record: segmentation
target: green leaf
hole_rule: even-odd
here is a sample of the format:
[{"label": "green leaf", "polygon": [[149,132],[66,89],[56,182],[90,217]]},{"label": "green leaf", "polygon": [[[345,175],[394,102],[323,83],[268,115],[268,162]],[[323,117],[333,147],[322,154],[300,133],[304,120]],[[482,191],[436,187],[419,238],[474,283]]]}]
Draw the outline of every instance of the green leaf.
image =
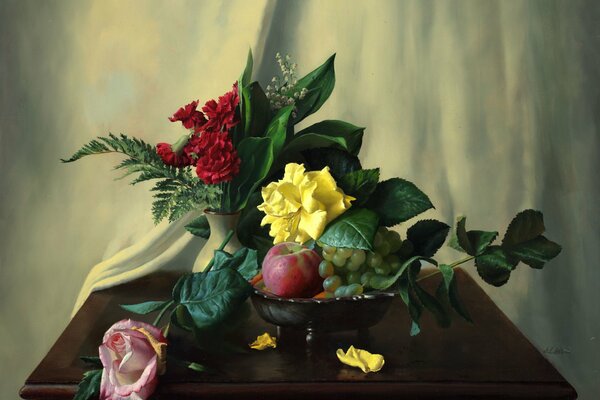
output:
[{"label": "green leaf", "polygon": [[359,158],[343,150],[329,147],[331,148],[319,148],[309,149],[302,152],[302,156],[304,157],[306,169],[311,171],[320,170],[325,167],[329,167],[330,172],[336,182],[349,173],[362,169]]},{"label": "green leaf", "polygon": [[491,245],[498,235],[498,232],[494,231],[487,231],[474,230],[466,232],[470,242],[475,250],[475,254],[470,255],[477,255],[481,254]]},{"label": "green leaf", "polygon": [[287,140],[288,126],[289,118],[293,110],[293,106],[289,105],[280,109],[267,127],[265,136],[270,138],[272,140],[274,157],[278,156],[284,145]]},{"label": "green leaf", "polygon": [[246,65],[239,79],[239,83],[238,87],[243,88],[249,84],[252,78],[253,64],[253,57],[251,48],[249,48],[248,52]]},{"label": "green leaf", "polygon": [[379,168],[374,169],[360,170],[351,172],[345,175],[337,182],[339,187],[344,191],[344,193],[352,196],[356,198],[352,205],[361,205],[366,202],[374,191],[379,180]]},{"label": "green leaf", "polygon": [[434,315],[438,324],[443,327],[446,327],[450,325],[450,318],[444,309],[444,308],[437,299],[426,291],[418,284],[417,279],[419,268],[413,267],[414,263],[408,270],[408,278],[410,286],[414,291],[420,303]]},{"label": "green leaf", "polygon": [[378,279],[373,278],[371,281],[371,285],[374,289],[379,290],[385,290],[389,288],[396,283],[410,265],[417,261],[424,260],[434,265],[438,265],[436,261],[432,259],[420,256],[413,256],[404,262],[398,270],[394,275],[386,276],[377,276]]},{"label": "green leaf", "polygon": [[347,151],[348,146],[345,138],[341,137],[324,135],[313,133],[308,133],[300,136],[296,134],[284,148],[283,153],[287,156],[301,153],[301,152],[309,149],[331,147]]},{"label": "green leaf", "polygon": [[457,219],[456,228],[456,234],[459,246],[469,255],[476,255],[475,250],[472,245],[468,237],[466,230],[466,217],[462,216]]},{"label": "green leaf", "polygon": [[398,281],[398,292],[400,297],[407,307],[411,318],[411,322],[410,335],[415,336],[420,333],[420,326],[419,322],[422,312],[422,307],[410,289],[407,274],[402,275]]},{"label": "green leaf", "polygon": [[172,290],[172,298],[175,303],[179,303],[180,301],[179,295],[181,291],[181,288],[184,282],[192,274],[190,273],[181,276],[177,281],[174,286]]},{"label": "green leaf", "polygon": [[378,225],[378,219],[376,214],[370,210],[358,208],[353,208],[344,213],[329,224],[319,239],[322,243],[330,246],[368,250],[373,250],[372,244]]},{"label": "green leaf", "polygon": [[80,382],[76,393],[73,400],[86,400],[96,398],[99,396],[101,380],[103,369],[98,369],[84,372],[83,378]]},{"label": "green leaf", "polygon": [[217,270],[226,268],[230,268],[238,271],[245,280],[249,280],[255,276],[258,272],[259,268],[257,260],[257,250],[242,247],[232,255],[224,251],[216,250],[214,254],[214,264],[212,270]]},{"label": "green leaf", "polygon": [[543,236],[539,236],[535,238],[522,243],[516,244],[508,249],[510,255],[533,268],[539,269],[543,268],[545,263],[551,260],[559,254],[562,250],[561,246],[556,243],[549,240]]},{"label": "green leaf", "polygon": [[257,136],[262,137],[265,133],[268,124],[271,119],[271,114],[270,103],[263,90],[258,82],[254,82],[243,88],[242,92],[243,102],[243,122],[245,137]]},{"label": "green leaf", "polygon": [[413,254],[425,257],[432,257],[443,244],[450,229],[448,225],[442,222],[435,220],[421,220],[416,223],[407,230],[407,239],[410,240],[414,247]]},{"label": "green leaf", "polygon": [[334,65],[335,53],[320,66],[299,80],[295,86],[293,91],[300,91],[305,88],[308,91],[306,96],[302,99],[297,99],[295,104],[296,106],[296,116],[293,122],[298,123],[309,115],[317,111],[325,102],[329,97],[332,92],[335,85],[335,78]]},{"label": "green leaf", "polygon": [[156,224],[165,218],[174,221],[193,209],[205,208],[213,206],[221,192],[219,188],[214,185],[206,185],[192,174],[190,167],[178,168],[166,165],[156,152],[155,147],[139,139],[129,137],[122,134],[118,136],[110,134],[106,137],[99,137],[84,145],[68,159],[61,160],[66,163],[75,161],[89,155],[115,153],[122,154],[129,157],[117,164],[116,169],[124,172],[123,177],[135,174],[139,174],[130,184],[135,184],[151,180],[158,180],[152,189],[155,199],[152,206],[152,214]]},{"label": "green leaf", "polygon": [[456,235],[460,246],[467,254],[475,256],[483,253],[488,246],[495,240],[498,235],[498,232],[492,231],[484,231],[476,230],[466,231],[466,217],[462,216],[457,221]]},{"label": "green leaf", "polygon": [[409,294],[409,286],[407,274],[400,276],[397,282],[397,290],[403,302],[408,306],[409,304],[410,299]]},{"label": "green leaf", "polygon": [[458,241],[454,245],[457,250],[465,252],[470,255],[475,256],[482,254],[495,240],[499,233],[495,231],[484,231],[476,230],[466,231],[466,217],[462,216],[457,219],[457,221],[455,241]]},{"label": "green leaf", "polygon": [[503,285],[508,281],[510,274],[515,268],[518,262],[504,249],[502,247],[493,245],[488,247],[483,253],[475,258],[475,263],[478,273],[485,282],[498,287]]},{"label": "green leaf", "polygon": [[206,217],[206,215],[202,215],[191,222],[185,226],[185,229],[194,235],[207,239],[210,237],[210,226]]},{"label": "green leaf", "polygon": [[257,206],[263,202],[262,196],[260,190],[257,190],[250,196],[246,206],[242,211],[237,227],[238,237],[240,241],[244,246],[256,249],[258,249],[260,244],[256,243],[256,238],[262,238],[267,239],[271,242],[269,247],[273,245],[272,240],[268,234],[269,230],[267,226],[260,226],[261,222],[265,215],[262,211],[258,210]]},{"label": "green leaf", "polygon": [[542,269],[545,263],[549,261],[558,255],[562,249],[560,245],[545,238],[542,234],[545,230],[542,213],[535,210],[528,209],[521,212],[511,221],[503,240],[502,247],[511,257],[528,265],[533,268]]},{"label": "green leaf", "polygon": [[[196,327],[200,328],[213,325],[223,320],[243,303],[251,292],[251,287],[238,271],[230,268],[225,268],[204,273],[194,273],[186,276],[179,287],[179,292],[176,296],[179,300],[180,305],[184,307],[193,323]],[[182,325],[190,325],[186,319],[187,315],[182,313],[183,321],[180,321],[177,315],[178,323]]]},{"label": "green leaf", "polygon": [[502,245],[506,247],[525,242],[535,238],[543,234],[545,230],[542,213],[535,210],[528,209],[518,213],[509,225],[503,239]]},{"label": "green leaf", "polygon": [[138,314],[144,315],[153,312],[157,311],[164,307],[170,301],[149,301],[144,303],[125,305],[121,304],[120,307],[125,310],[131,312]]},{"label": "green leaf", "polygon": [[[420,327],[420,317],[422,316],[423,306],[419,301],[413,290],[409,290],[408,293],[409,297],[409,301],[407,305],[412,322],[411,324],[410,335],[415,336],[419,334],[421,330]],[[408,279],[407,282],[408,285]]]},{"label": "green leaf", "polygon": [[458,293],[457,285],[454,273],[454,269],[450,266],[445,264],[440,264],[438,267],[443,278],[439,286],[444,289],[441,291],[447,299],[449,303],[456,312],[467,321],[472,322],[470,315],[460,299]]},{"label": "green leaf", "polygon": [[428,197],[411,182],[398,178],[393,178],[379,183],[365,206],[379,214],[381,224],[388,227],[392,226],[405,221],[433,207]]},{"label": "green leaf", "polygon": [[103,368],[103,365],[99,357],[97,356],[81,356],[80,358],[84,363],[97,367]]},{"label": "green leaf", "polygon": [[325,136],[340,137],[345,139],[346,149],[353,155],[358,156],[362,143],[363,136],[365,128],[356,126],[347,122],[336,120],[324,120],[324,121],[314,124],[300,131],[296,135],[296,137],[301,137],[309,133]]},{"label": "green leaf", "polygon": [[173,311],[171,315],[171,322],[176,326],[187,331],[193,331],[195,326],[192,318],[186,307],[182,305],[177,305]]},{"label": "green leaf", "polygon": [[246,206],[249,197],[260,184],[267,175],[273,162],[273,146],[270,138],[247,137],[241,141],[237,149],[241,162],[239,173],[228,186],[226,211],[236,211],[242,209]]}]

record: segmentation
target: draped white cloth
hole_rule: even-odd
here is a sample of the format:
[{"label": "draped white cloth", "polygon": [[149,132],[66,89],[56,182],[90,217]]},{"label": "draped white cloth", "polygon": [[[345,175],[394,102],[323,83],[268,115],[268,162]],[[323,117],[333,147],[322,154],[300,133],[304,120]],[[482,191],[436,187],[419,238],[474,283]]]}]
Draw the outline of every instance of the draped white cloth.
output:
[{"label": "draped white cloth", "polygon": [[[203,19],[205,33],[214,28],[225,42],[244,42],[253,47],[256,59],[255,78],[266,83],[276,70],[275,52],[289,53],[298,61],[300,72],[306,73],[336,51],[336,89],[327,104],[303,126],[324,119],[341,119],[367,127],[361,158],[365,167],[381,166],[383,179],[398,175],[416,183],[429,195],[437,209],[425,215],[451,223],[457,214],[467,214],[471,229],[504,230],[513,215],[525,207],[543,210],[550,238],[564,245],[564,252],[542,272],[522,267],[515,271],[509,284],[501,290],[486,289],[500,306],[539,347],[565,347],[572,353],[553,360],[568,377],[590,394],[587,383],[598,379],[599,322],[597,316],[599,269],[590,264],[600,258],[597,203],[598,135],[598,30],[585,2],[535,1],[521,2],[491,1],[283,1],[263,3],[238,2],[235,9],[224,5],[213,19]],[[76,303],[76,310],[91,291],[117,284],[162,269],[185,267],[180,256],[185,249],[194,254],[202,244],[184,231],[184,221],[155,227],[139,242],[92,268]],[[197,79],[217,79],[225,83],[238,75],[223,77],[220,67],[230,71],[231,53],[223,54],[215,44],[204,50],[209,63],[194,64]],[[255,36],[236,37],[236,24],[243,20],[254,27]],[[458,255],[445,249],[439,257],[451,261]],[[238,71],[243,65],[245,49],[235,61]],[[224,85],[210,90],[215,96],[229,88]],[[194,41],[206,41],[206,37],[193,36]]]}]

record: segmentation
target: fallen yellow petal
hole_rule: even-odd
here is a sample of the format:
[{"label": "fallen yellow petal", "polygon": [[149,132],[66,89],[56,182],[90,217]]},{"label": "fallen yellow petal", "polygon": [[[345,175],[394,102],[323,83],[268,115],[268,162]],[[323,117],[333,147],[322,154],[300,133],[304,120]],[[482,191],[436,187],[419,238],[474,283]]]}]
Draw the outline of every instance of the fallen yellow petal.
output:
[{"label": "fallen yellow petal", "polygon": [[277,345],[275,336],[273,337],[267,333],[265,333],[261,335],[257,337],[257,338],[254,342],[250,344],[250,348],[258,350],[263,350],[269,347],[276,348]]},{"label": "fallen yellow petal", "polygon": [[385,362],[384,357],[379,354],[372,354],[365,350],[353,348],[355,347],[351,345],[346,353],[341,348],[336,351],[337,358],[344,364],[354,367],[360,368],[364,373],[373,372],[378,372],[383,366]]}]

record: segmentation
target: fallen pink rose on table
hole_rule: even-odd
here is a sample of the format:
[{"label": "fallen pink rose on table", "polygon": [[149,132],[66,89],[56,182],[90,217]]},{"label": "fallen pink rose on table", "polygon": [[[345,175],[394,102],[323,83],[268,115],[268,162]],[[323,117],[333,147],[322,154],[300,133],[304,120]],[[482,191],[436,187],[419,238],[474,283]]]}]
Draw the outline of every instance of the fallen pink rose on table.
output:
[{"label": "fallen pink rose on table", "polygon": [[100,400],[134,400],[147,399],[155,390],[157,383],[157,376],[165,373],[166,363],[166,350],[167,342],[160,329],[152,325],[129,319],[119,321],[109,328],[103,338],[103,342],[99,347],[99,356],[104,368],[102,375],[100,389]]}]

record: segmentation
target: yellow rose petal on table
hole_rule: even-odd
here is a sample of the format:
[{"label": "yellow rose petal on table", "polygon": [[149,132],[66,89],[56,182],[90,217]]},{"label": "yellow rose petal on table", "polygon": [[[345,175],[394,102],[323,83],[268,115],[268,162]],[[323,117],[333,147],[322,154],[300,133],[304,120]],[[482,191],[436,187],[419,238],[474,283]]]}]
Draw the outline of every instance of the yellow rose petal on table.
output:
[{"label": "yellow rose petal on table", "polygon": [[258,350],[263,350],[270,347],[275,348],[276,348],[277,344],[276,342],[276,338],[272,336],[267,333],[265,333],[261,335],[257,337],[257,338],[254,342],[250,344],[250,348]]},{"label": "yellow rose petal on table", "polygon": [[343,364],[359,368],[365,373],[372,372],[378,372],[383,366],[385,362],[384,357],[379,354],[373,354],[365,350],[357,349],[351,345],[346,353],[344,353],[343,349],[338,349],[336,352],[337,357]]}]

